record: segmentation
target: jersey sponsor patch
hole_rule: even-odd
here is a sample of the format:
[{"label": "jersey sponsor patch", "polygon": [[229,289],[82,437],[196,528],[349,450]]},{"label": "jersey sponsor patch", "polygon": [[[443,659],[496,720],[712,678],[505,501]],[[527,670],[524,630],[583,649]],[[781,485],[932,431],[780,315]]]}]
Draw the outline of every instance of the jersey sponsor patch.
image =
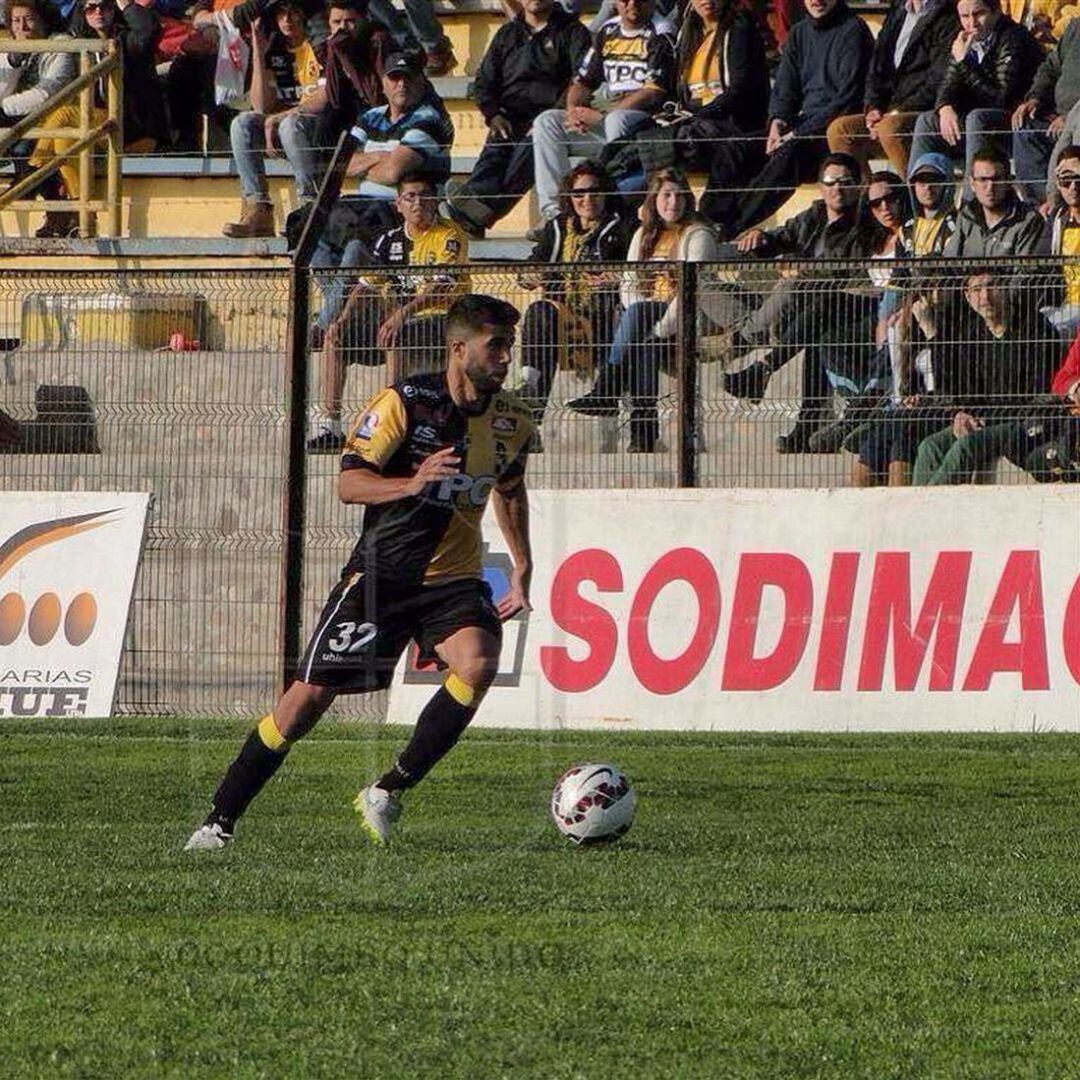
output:
[{"label": "jersey sponsor patch", "polygon": [[377,413],[373,411],[368,411],[362,418],[354,436],[359,439],[370,440],[379,424],[379,417]]}]

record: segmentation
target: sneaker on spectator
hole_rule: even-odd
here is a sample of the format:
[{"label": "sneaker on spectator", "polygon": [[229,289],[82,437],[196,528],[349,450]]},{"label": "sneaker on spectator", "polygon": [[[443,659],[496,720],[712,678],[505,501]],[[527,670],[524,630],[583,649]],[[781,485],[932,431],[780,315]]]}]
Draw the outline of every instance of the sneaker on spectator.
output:
[{"label": "sneaker on spectator", "polygon": [[274,219],[272,203],[264,200],[244,198],[243,209],[240,221],[225,224],[222,228],[223,235],[232,238],[268,238],[274,236]]},{"label": "sneaker on spectator", "polygon": [[444,35],[433,50],[427,52],[424,72],[427,77],[438,77],[447,75],[458,64],[450,40]]}]

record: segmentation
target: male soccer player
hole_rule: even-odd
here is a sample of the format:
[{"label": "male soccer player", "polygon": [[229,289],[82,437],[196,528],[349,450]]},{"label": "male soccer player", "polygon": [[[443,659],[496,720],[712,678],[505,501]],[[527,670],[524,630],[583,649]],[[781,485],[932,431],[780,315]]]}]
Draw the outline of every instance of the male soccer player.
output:
[{"label": "male soccer player", "polygon": [[[362,534],[322,612],[295,681],[249,735],[215,793],[210,814],[187,842],[186,850],[220,850],[232,840],[236,821],[283,761],[291,745],[311,729],[339,693],[360,693],[385,688],[410,637],[417,641],[422,659],[433,659],[449,671],[445,681],[421,713],[408,745],[383,776],[361,791],[353,803],[373,841],[384,845],[401,810],[401,794],[420,780],[450,750],[472,718],[498,669],[502,621],[527,608],[532,567],[524,473],[533,424],[529,408],[503,389],[519,314],[511,305],[489,296],[470,294],[459,298],[448,311],[446,329],[448,359],[445,371],[408,378],[374,396],[344,445],[338,491],[342,502],[366,506]],[[481,519],[490,495],[513,562],[510,592],[496,604],[481,576]]]}]

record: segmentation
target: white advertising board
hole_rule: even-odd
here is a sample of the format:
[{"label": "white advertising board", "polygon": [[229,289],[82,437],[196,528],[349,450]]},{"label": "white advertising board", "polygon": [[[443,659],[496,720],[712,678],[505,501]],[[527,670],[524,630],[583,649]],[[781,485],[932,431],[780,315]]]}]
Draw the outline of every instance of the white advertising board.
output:
[{"label": "white advertising board", "polygon": [[41,492],[37,493],[0,493],[0,717],[109,716],[112,709],[124,635],[141,550],[150,495],[128,493]]},{"label": "white advertising board", "polygon": [[[1066,486],[808,491],[644,491],[532,492],[531,497],[534,556],[533,613],[507,625],[500,675],[477,716],[476,724],[532,728],[869,731],[876,730],[1080,731],[1080,490]],[[390,722],[412,723],[440,676],[402,664],[391,693]],[[487,515],[487,575],[498,595],[509,561],[491,514]]]}]

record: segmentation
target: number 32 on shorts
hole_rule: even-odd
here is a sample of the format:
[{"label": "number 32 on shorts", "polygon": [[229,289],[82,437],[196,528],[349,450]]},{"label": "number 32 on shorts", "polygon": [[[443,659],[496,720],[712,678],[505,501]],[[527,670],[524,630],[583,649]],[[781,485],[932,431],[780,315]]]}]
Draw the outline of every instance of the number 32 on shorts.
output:
[{"label": "number 32 on shorts", "polygon": [[353,654],[358,653],[377,636],[378,628],[374,623],[366,622],[359,624],[353,621],[346,621],[337,624],[337,636],[326,641],[328,648],[334,652]]}]

